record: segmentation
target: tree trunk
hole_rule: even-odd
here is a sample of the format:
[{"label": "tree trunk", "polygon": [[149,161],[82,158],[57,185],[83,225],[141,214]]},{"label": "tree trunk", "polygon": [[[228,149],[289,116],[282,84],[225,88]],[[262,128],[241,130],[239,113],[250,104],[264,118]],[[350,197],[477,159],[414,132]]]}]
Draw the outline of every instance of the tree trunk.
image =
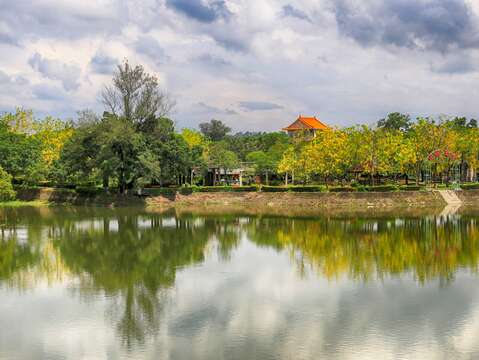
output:
[{"label": "tree trunk", "polygon": [[124,171],[123,167],[121,170],[120,168],[119,181],[119,188],[120,194],[124,195],[126,188],[126,184]]},{"label": "tree trunk", "polygon": [[103,174],[103,180],[102,178],[103,186],[104,190],[107,191],[109,187],[109,176],[107,174]]},{"label": "tree trunk", "polygon": [[268,172],[265,173],[266,181],[266,185],[270,185],[269,184]]},{"label": "tree trunk", "polygon": [[287,188],[288,184],[288,174],[286,171],[285,176],[285,185]]}]

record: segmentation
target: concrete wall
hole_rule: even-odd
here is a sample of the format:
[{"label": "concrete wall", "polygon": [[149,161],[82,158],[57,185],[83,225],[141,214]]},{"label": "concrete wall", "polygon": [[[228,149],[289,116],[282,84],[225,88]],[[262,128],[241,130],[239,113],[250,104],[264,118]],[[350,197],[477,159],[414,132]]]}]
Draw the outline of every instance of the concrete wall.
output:
[{"label": "concrete wall", "polygon": [[216,193],[194,193],[190,195],[176,195],[173,200],[162,197],[154,197],[147,200],[148,204],[153,205],[167,205],[172,203],[183,205],[241,205],[251,207],[255,206],[309,208],[350,208],[354,209],[363,208],[422,207],[436,207],[445,206],[445,202],[439,194],[434,192],[421,192],[412,191],[408,192],[380,192],[376,193],[368,192],[346,193],[257,193],[236,193],[232,192]]}]

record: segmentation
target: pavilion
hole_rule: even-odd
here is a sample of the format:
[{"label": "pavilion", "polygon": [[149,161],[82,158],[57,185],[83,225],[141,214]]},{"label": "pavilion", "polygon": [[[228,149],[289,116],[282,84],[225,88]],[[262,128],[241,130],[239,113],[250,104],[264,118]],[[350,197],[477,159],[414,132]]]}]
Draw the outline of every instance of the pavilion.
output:
[{"label": "pavilion", "polygon": [[300,115],[292,124],[287,127],[281,130],[288,132],[288,135],[293,136],[301,132],[305,133],[309,135],[315,136],[317,131],[320,131],[330,129],[330,127],[325,124],[315,117],[307,117]]}]

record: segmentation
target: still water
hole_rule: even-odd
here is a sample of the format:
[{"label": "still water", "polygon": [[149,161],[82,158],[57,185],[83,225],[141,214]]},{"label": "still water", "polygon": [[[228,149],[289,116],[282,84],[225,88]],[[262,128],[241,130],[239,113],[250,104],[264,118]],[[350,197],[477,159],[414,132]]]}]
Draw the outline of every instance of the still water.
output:
[{"label": "still water", "polygon": [[426,359],[479,358],[479,285],[477,272],[479,259],[479,215],[386,217],[320,217],[298,218],[271,216],[164,214],[135,209],[69,208],[17,208],[0,210],[0,359],[389,359]]}]

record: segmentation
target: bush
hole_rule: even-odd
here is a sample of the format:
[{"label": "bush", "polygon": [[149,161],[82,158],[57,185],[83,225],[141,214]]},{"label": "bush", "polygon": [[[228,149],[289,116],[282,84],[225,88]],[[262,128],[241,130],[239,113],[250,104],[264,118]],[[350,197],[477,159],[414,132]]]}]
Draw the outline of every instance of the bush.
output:
[{"label": "bush", "polygon": [[422,189],[421,186],[417,185],[403,185],[399,187],[399,190],[404,191],[420,191]]},{"label": "bush", "polygon": [[80,195],[91,196],[99,195],[100,194],[104,193],[104,189],[102,188],[86,186],[78,186],[75,188],[75,192]]},{"label": "bush", "polygon": [[183,187],[179,188],[178,192],[182,195],[189,195],[196,191],[197,189],[197,187],[195,186],[191,187]]},{"label": "bush", "polygon": [[367,186],[360,183],[356,181],[355,181],[351,183],[351,187],[352,187],[357,190],[355,191],[362,192],[368,191],[367,190]]},{"label": "bush", "polygon": [[255,192],[259,189],[255,186],[200,186],[195,189],[196,192]]},{"label": "bush", "polygon": [[231,191],[236,192],[254,192],[258,191],[258,187],[256,186],[236,186],[231,188]]},{"label": "bush", "polygon": [[39,187],[53,187],[54,185],[52,181],[39,181],[38,184]]},{"label": "bush", "polygon": [[331,192],[355,192],[356,190],[355,188],[348,186],[339,186],[335,187],[330,187],[329,190]]},{"label": "bush", "polygon": [[176,195],[177,191],[177,188],[145,188],[142,190],[142,194],[146,196],[161,196],[172,195]]},{"label": "bush", "polygon": [[369,186],[365,189],[370,192],[386,192],[397,191],[398,189],[399,188],[395,185],[379,185],[377,186]]},{"label": "bush", "polygon": [[287,192],[291,189],[288,187],[270,186],[261,186],[261,191],[264,192]]},{"label": "bush", "polygon": [[461,189],[466,190],[474,190],[479,189],[479,183],[470,183],[466,184],[462,184],[460,185]]},{"label": "bush", "polygon": [[225,186],[199,186],[196,191],[199,192],[227,192],[231,191],[231,187]]},{"label": "bush", "polygon": [[326,186],[322,185],[312,185],[308,186],[290,186],[289,189],[292,192],[322,192],[326,191]]},{"label": "bush", "polygon": [[0,169],[0,201],[7,201],[14,200],[16,195],[16,193],[13,188],[12,181],[12,176],[5,171],[1,166]]}]

